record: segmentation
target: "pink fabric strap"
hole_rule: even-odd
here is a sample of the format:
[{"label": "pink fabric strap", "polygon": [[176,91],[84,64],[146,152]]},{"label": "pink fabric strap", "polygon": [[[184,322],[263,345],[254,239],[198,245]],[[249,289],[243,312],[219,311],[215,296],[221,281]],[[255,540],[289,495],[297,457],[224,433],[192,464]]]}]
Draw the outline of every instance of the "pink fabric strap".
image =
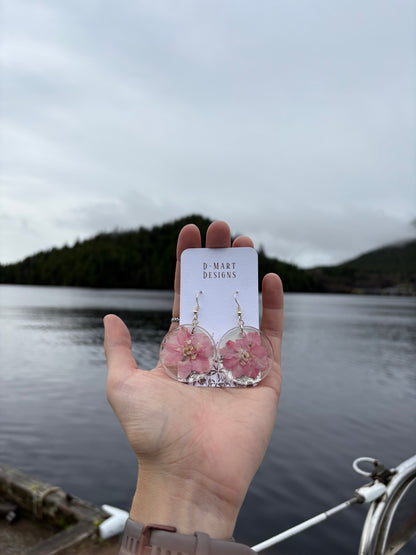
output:
[{"label": "pink fabric strap", "polygon": [[177,533],[175,528],[167,526],[150,524],[145,526],[130,519],[128,519],[126,523],[121,546],[120,555],[166,555],[174,553],[177,555],[251,555],[256,553],[247,546],[230,541],[224,540],[211,539],[209,535],[201,532],[196,532],[192,535],[188,535]]}]

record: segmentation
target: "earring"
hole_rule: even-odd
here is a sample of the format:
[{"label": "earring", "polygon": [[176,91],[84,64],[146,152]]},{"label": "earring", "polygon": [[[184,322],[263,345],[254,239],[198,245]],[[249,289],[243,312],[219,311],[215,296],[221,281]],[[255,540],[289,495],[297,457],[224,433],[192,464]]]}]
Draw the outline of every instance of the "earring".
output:
[{"label": "earring", "polygon": [[222,336],[217,346],[219,361],[222,371],[233,380],[236,385],[241,386],[257,385],[268,373],[271,367],[273,359],[273,352],[271,343],[265,334],[258,329],[250,326],[245,326],[243,321],[241,308],[237,299],[238,291],[234,292],[234,299],[237,305],[238,323],[237,327],[231,329]]},{"label": "earring", "polygon": [[202,291],[199,291],[196,296],[196,306],[194,310],[194,316],[191,324],[183,324],[168,333],[163,340],[160,349],[160,362],[168,375],[180,381],[187,383],[192,383],[199,380],[209,373],[215,361],[216,355],[216,348],[215,343],[211,335],[204,329],[198,325],[198,313],[200,308],[198,298]]}]

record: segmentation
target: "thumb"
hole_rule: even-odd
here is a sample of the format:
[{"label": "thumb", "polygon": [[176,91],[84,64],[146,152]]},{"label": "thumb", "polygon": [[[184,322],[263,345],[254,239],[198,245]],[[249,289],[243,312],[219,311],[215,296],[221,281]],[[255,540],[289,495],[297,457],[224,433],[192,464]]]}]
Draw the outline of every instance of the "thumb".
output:
[{"label": "thumb", "polygon": [[111,389],[115,385],[125,381],[132,372],[137,370],[138,368],[131,351],[131,338],[127,327],[120,318],[112,314],[104,317],[105,338],[104,341],[104,348],[107,362],[108,372],[107,386]]}]

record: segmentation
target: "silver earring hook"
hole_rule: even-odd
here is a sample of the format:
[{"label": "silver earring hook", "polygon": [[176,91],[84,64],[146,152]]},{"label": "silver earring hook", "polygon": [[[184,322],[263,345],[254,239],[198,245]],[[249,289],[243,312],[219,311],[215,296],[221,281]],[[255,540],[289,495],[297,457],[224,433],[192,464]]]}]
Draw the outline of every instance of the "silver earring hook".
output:
[{"label": "silver earring hook", "polygon": [[244,323],[244,322],[241,315],[242,315],[242,312],[241,307],[237,299],[237,296],[239,293],[238,289],[234,294],[234,299],[237,305],[238,320],[238,324],[242,333],[243,333]]},{"label": "silver earring hook", "polygon": [[198,324],[198,312],[200,307],[198,298],[201,293],[202,295],[202,291],[199,291],[196,295],[196,305],[194,310],[193,313],[194,314],[192,324],[193,325],[192,332],[193,333]]}]

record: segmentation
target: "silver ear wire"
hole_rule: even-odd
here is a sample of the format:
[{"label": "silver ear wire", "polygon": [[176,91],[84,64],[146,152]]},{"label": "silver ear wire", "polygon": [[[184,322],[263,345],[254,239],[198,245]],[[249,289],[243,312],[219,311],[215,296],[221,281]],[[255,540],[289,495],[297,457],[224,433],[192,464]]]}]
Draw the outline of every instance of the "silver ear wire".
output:
[{"label": "silver ear wire", "polygon": [[237,296],[239,292],[238,289],[234,294],[234,299],[237,305],[238,321],[238,326],[243,334],[244,322],[241,315],[242,315],[242,312],[241,307],[237,299]]},{"label": "silver ear wire", "polygon": [[198,324],[198,312],[200,307],[198,298],[201,293],[202,295],[202,291],[199,291],[196,295],[196,305],[194,310],[193,313],[194,314],[192,322],[192,333],[193,333]]}]

